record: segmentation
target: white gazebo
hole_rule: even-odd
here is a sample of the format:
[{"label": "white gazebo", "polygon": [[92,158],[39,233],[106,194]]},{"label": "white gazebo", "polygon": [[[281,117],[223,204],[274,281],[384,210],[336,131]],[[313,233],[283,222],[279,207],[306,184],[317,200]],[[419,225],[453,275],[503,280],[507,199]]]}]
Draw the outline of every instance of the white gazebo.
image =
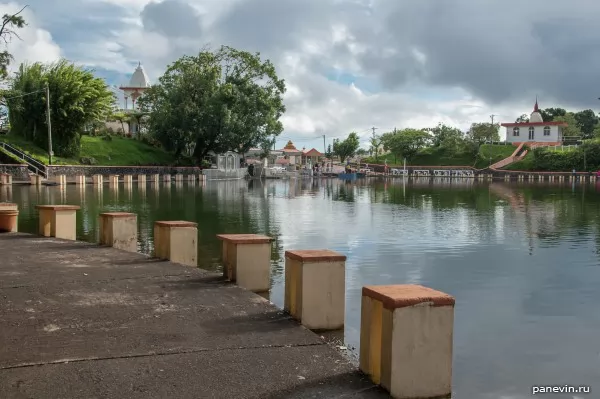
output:
[{"label": "white gazebo", "polygon": [[147,90],[151,86],[147,75],[141,63],[139,63],[133,74],[129,82],[126,86],[119,87],[119,89],[123,91],[124,95],[125,105],[124,109],[127,110],[128,108],[128,99],[131,98],[132,108],[130,109],[135,109],[135,104],[138,98],[142,96],[145,90]]}]

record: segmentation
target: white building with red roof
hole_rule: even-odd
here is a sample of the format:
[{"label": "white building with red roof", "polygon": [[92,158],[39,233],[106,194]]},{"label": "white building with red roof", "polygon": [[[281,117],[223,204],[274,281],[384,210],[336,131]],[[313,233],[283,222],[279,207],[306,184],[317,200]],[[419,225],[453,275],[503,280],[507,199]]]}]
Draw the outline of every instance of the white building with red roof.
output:
[{"label": "white building with red roof", "polygon": [[564,122],[544,122],[541,114],[539,110],[537,99],[536,100],[533,111],[530,115],[529,122],[502,123],[501,126],[506,127],[506,142],[515,143],[519,144],[523,142],[528,144],[535,143],[542,143],[545,145],[560,145],[563,140],[563,128],[569,125]]}]

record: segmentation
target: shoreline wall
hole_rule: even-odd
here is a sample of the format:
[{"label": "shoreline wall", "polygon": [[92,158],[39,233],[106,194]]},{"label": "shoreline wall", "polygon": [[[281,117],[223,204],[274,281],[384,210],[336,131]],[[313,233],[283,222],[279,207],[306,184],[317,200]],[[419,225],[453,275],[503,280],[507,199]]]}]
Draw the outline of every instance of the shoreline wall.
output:
[{"label": "shoreline wall", "polygon": [[160,166],[119,166],[77,165],[54,165],[52,166],[47,166],[48,177],[52,177],[58,175],[65,175],[69,177],[80,175],[90,177],[97,174],[104,175],[127,175],[178,174],[189,175],[202,173],[202,169],[198,167],[182,167]]}]

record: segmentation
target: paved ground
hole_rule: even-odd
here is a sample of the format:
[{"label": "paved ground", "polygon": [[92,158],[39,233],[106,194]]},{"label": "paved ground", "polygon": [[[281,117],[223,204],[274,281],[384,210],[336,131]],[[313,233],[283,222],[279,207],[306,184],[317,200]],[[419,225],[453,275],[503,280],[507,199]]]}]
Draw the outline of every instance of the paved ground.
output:
[{"label": "paved ground", "polygon": [[370,383],[333,348],[316,335],[300,326],[261,297],[224,282],[220,276],[195,269],[91,244],[45,238],[22,234],[0,234],[0,398],[328,398],[346,397],[383,398],[389,397]]}]

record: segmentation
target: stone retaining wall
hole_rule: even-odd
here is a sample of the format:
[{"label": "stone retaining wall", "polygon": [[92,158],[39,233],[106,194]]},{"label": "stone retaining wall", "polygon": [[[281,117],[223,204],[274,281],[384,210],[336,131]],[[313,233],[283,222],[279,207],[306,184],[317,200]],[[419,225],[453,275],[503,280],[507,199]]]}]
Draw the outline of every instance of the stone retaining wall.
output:
[{"label": "stone retaining wall", "polygon": [[0,164],[0,173],[6,173],[12,175],[14,181],[29,181],[29,173],[27,165],[11,164]]},{"label": "stone retaining wall", "polygon": [[181,167],[159,166],[98,166],[76,165],[59,165],[55,166],[47,166],[48,175],[51,177],[58,175],[65,175],[69,177],[80,175],[84,175],[88,177],[98,174],[103,175],[127,175],[178,174],[188,175],[193,174],[197,175],[202,173],[201,169],[197,167]]}]

